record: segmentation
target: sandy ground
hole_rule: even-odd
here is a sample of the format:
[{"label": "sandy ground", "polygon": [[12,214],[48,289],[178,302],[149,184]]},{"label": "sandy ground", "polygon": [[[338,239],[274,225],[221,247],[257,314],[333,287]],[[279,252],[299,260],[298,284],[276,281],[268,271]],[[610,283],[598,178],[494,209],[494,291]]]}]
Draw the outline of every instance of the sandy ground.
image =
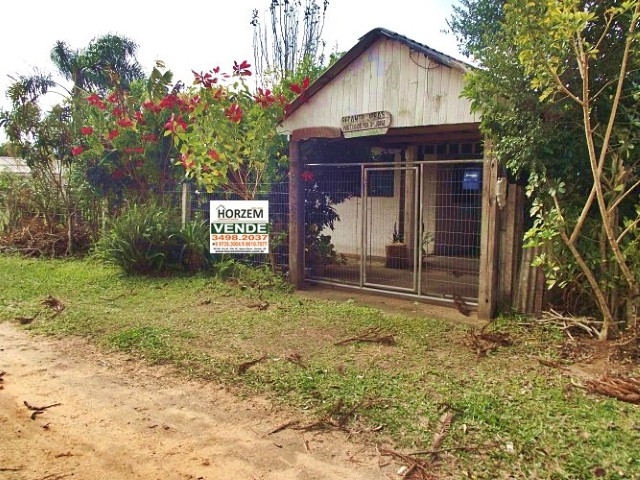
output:
[{"label": "sandy ground", "polygon": [[[306,432],[286,429],[271,435],[267,434],[292,418],[260,399],[240,399],[219,386],[201,382],[184,380],[168,367],[147,365],[117,353],[102,353],[84,340],[75,338],[53,339],[31,335],[11,323],[0,323],[0,371],[6,372],[0,378],[0,479],[14,480],[101,479],[251,479],[364,479],[369,480],[397,478],[397,466],[377,454],[374,446],[354,443],[341,432]],[[31,406],[42,407],[58,403],[31,418],[34,411],[27,408],[25,401]]]}]

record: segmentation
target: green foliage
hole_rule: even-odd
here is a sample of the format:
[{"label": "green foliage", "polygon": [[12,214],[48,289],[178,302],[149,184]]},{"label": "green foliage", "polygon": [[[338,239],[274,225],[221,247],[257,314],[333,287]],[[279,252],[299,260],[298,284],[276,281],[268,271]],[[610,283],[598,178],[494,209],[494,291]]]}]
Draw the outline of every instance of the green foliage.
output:
[{"label": "green foliage", "polygon": [[179,230],[179,224],[170,214],[168,210],[154,204],[147,204],[143,206],[134,204],[111,222],[107,231],[103,233],[96,245],[96,252],[99,258],[111,264],[117,265],[129,274],[158,274],[165,273],[174,263],[181,250],[181,246],[176,234]]},{"label": "green foliage", "polygon": [[177,154],[172,138],[164,135],[166,121],[191,107],[174,93],[169,93],[168,84],[172,75],[170,71],[162,72],[157,66],[146,84],[140,81],[132,82],[128,90],[117,88],[111,90],[108,95],[102,96],[95,94],[78,96],[77,107],[81,112],[83,123],[78,128],[78,136],[75,149],[85,171],[86,178],[91,187],[102,196],[113,198],[125,197],[131,200],[143,201],[150,197],[158,198],[175,190],[183,175],[183,170],[171,161]]},{"label": "green foliage", "polygon": [[195,272],[209,270],[214,266],[214,272],[229,269],[219,262],[209,253],[209,238],[208,223],[204,221],[189,221],[183,227],[171,208],[151,202],[143,205],[136,204],[126,209],[112,221],[95,246],[95,252],[98,258],[110,264],[116,265],[129,274],[159,275],[174,272]]},{"label": "green foliage", "polygon": [[517,180],[527,184],[527,193],[532,203],[530,229],[525,238],[528,245],[541,247],[545,250],[536,263],[545,268],[550,286],[579,292],[582,302],[569,302],[600,314],[608,325],[615,319],[634,323],[632,300],[638,292],[638,259],[634,249],[638,241],[639,217],[636,212],[640,157],[636,148],[639,142],[636,95],[638,91],[640,58],[635,29],[639,10],[639,1],[584,2],[575,0],[548,0],[537,2],[522,0],[462,0],[449,24],[465,48],[482,66],[469,75],[465,93],[482,116],[482,129],[491,138],[493,152]]},{"label": "green foliage", "polygon": [[15,175],[4,172],[0,173],[0,234],[13,231],[20,223],[22,219],[28,219],[38,209],[33,201],[33,191],[32,186],[28,179]]},{"label": "green foliage", "polygon": [[179,262],[186,271],[193,272],[204,270],[208,270],[215,262],[214,256],[210,253],[210,240],[209,223],[206,221],[196,220],[192,220],[181,226],[175,238],[180,246]]},{"label": "green foliage", "polygon": [[132,81],[143,78],[142,69],[138,63],[136,57],[138,46],[135,42],[128,38],[112,34],[107,34],[91,40],[87,46],[81,49],[74,49],[62,41],[57,41],[51,52],[51,60],[63,77],[72,82],[74,96],[83,91],[97,91],[103,93],[117,85],[127,88]]},{"label": "green foliage", "polygon": [[[276,95],[269,89],[258,88],[253,94],[247,85],[246,78],[251,75],[250,64],[245,61],[234,64],[232,75],[221,73],[219,67],[195,75],[195,85],[180,98],[190,106],[190,110],[178,116],[172,116],[166,126],[165,136],[170,136],[175,139],[180,151],[179,164],[183,165],[187,177],[193,178],[209,192],[220,190],[230,193],[241,199],[253,199],[260,192],[266,175],[274,173],[273,164],[279,164],[282,158],[282,136],[277,133],[277,125],[283,114],[284,106],[287,100],[284,95]],[[223,83],[223,78],[230,78],[230,83]]]},{"label": "green foliage", "polygon": [[106,341],[117,349],[130,353],[136,353],[141,355],[145,358],[154,363],[162,363],[171,359],[172,355],[170,344],[172,332],[168,329],[151,326],[143,326],[139,327],[127,328],[110,336]]}]

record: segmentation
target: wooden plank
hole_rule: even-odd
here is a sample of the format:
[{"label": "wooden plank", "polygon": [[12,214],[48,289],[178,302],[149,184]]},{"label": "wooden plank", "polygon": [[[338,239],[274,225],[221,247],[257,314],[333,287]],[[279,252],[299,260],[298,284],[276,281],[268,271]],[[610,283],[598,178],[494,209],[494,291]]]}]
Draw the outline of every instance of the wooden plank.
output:
[{"label": "wooden plank", "polygon": [[423,55],[415,53],[418,65],[415,65],[415,69],[416,73],[415,77],[416,87],[416,96],[414,118],[413,125],[424,125],[424,114],[426,99],[428,94],[427,87],[427,78],[429,71],[430,59]]},{"label": "wooden plank", "polygon": [[515,260],[517,256],[518,240],[516,237],[516,210],[518,206],[518,186],[514,184],[509,184],[507,191],[506,203],[500,213],[501,217],[500,226],[500,249],[499,270],[501,273],[498,279],[499,288],[498,299],[499,304],[504,305],[511,305],[512,302],[513,284],[516,273],[517,267]]},{"label": "wooden plank", "polygon": [[480,264],[479,275],[478,319],[489,320],[495,316],[497,303],[498,251],[499,245],[499,217],[497,203],[495,197],[499,166],[497,160],[493,154],[490,142],[485,140],[483,177],[482,217],[481,224]]},{"label": "wooden plank", "polygon": [[415,95],[411,94],[409,87],[411,66],[415,66],[410,61],[410,52],[409,47],[398,42],[396,42],[395,54],[397,59],[398,71],[398,81],[397,94],[398,98],[397,111],[397,126],[407,126],[412,124],[413,118],[413,109],[415,109]]},{"label": "wooden plank", "polygon": [[379,51],[375,43],[366,53],[369,64],[368,73],[369,78],[368,81],[368,88],[367,93],[369,97],[368,102],[368,108],[372,111],[380,111],[377,102],[377,93],[379,77],[378,76],[378,72],[380,65]]}]

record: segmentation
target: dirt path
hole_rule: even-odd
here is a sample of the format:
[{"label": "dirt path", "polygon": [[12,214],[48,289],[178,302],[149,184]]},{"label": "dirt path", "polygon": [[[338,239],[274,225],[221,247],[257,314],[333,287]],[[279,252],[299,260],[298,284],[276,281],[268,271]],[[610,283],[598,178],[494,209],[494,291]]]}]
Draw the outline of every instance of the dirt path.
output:
[{"label": "dirt path", "polygon": [[[241,400],[220,387],[201,382],[183,380],[166,367],[150,367],[119,354],[104,354],[83,340],[74,338],[57,340],[31,335],[6,322],[0,324],[0,371],[5,371],[0,387],[0,478],[9,480],[64,479],[226,479],[365,479],[370,480],[395,478],[393,466],[379,467],[381,461],[373,447],[351,444],[343,434],[330,431],[318,434],[287,429],[273,435],[266,434],[290,419],[261,400]],[[59,402],[31,420],[31,412],[23,402],[40,407]]]}]

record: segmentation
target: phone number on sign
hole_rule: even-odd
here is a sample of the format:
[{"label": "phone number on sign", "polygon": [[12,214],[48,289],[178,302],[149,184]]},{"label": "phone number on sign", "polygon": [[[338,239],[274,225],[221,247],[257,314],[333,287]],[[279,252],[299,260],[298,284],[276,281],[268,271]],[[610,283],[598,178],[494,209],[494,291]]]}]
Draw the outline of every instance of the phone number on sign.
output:
[{"label": "phone number on sign", "polygon": [[268,234],[225,234],[221,235],[213,234],[211,236],[212,241],[264,241],[268,240]]}]

